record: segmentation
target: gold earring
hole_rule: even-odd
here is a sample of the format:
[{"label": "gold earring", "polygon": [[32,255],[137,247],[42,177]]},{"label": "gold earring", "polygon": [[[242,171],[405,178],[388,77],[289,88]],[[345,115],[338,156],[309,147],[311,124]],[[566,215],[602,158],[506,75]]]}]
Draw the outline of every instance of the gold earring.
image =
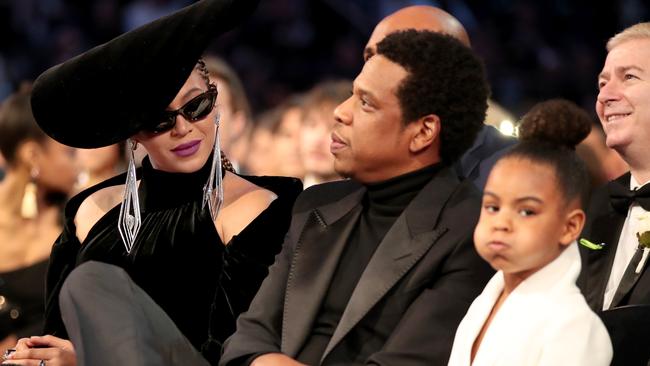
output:
[{"label": "gold earring", "polygon": [[21,217],[27,219],[35,219],[38,213],[37,200],[37,187],[35,181],[38,176],[39,172],[37,168],[32,168],[30,174],[30,180],[25,187],[21,205]]}]

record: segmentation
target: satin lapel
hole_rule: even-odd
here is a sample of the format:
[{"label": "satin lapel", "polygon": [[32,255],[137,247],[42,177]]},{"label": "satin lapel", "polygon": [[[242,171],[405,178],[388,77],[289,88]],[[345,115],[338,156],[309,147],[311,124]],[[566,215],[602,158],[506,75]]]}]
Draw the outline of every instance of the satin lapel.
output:
[{"label": "satin lapel", "polygon": [[585,238],[595,243],[605,243],[605,247],[601,250],[589,250],[587,254],[587,260],[588,290],[585,296],[589,304],[595,304],[595,309],[602,309],[605,289],[611,272],[621,229],[625,220],[626,219],[613,212],[608,213],[595,219],[594,219],[590,237]]},{"label": "satin lapel", "polygon": [[359,280],[337,327],[321,359],[325,359],[328,354],[345,336],[419,260],[431,247],[446,230],[446,228],[434,228],[443,206],[458,185],[458,180],[451,170],[443,169],[425,187],[413,200],[391,228],[379,245]]},{"label": "satin lapel", "polygon": [[323,355],[323,359],[341,340],[402,277],[428,250],[443,231],[430,231],[406,240],[410,235],[403,215],[385,237],[370,261],[356,287],[336,329]]},{"label": "satin lapel", "polygon": [[[589,231],[584,238],[594,243],[599,244],[605,243],[605,247],[601,250],[586,250],[587,260],[587,266],[586,270],[587,276],[587,290],[584,295],[588,303],[593,305],[593,308],[599,311],[603,308],[604,294],[605,290],[612,268],[621,231],[626,218],[614,210],[609,202],[609,197],[606,191],[602,191],[601,196],[596,198],[602,201],[597,205],[598,209],[593,212],[595,216],[592,221]],[[629,186],[629,175],[625,175],[617,180],[623,179],[627,176],[627,183]]]},{"label": "satin lapel", "polygon": [[[617,290],[614,298],[610,307],[611,308],[627,304],[621,304],[622,300],[628,297],[629,292],[633,289],[638,281],[645,271],[645,267],[647,267],[647,261],[646,264],[639,274],[635,272],[632,281],[621,281]],[[625,188],[629,187],[629,177],[623,181],[617,180],[619,184],[623,184]],[[619,229],[618,230],[620,237],[620,232],[624,221],[622,221]],[[625,176],[623,177],[629,176],[629,174]],[[611,264],[610,269],[611,271]]]},{"label": "satin lapel", "polygon": [[287,285],[285,300],[282,331],[282,342],[281,349],[283,353],[294,356],[298,353],[308,335],[315,317],[319,310],[323,299],[329,287],[332,276],[336,268],[341,254],[349,238],[351,232],[357,223],[361,210],[360,200],[365,190],[361,190],[337,202],[317,209],[311,212],[296,246],[293,257]]}]

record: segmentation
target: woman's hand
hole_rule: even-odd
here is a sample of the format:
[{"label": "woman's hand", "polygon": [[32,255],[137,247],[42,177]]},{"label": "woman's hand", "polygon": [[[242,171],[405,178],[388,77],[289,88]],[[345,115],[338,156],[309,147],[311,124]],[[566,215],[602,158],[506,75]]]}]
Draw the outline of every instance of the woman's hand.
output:
[{"label": "woman's hand", "polygon": [[76,356],[74,348],[70,341],[49,335],[44,336],[35,336],[28,338],[23,338],[18,341],[15,348],[17,350],[9,356],[7,360],[3,362],[3,365],[7,364],[33,366],[42,366],[44,361],[44,366],[76,366]]},{"label": "woman's hand", "polygon": [[17,341],[17,337],[12,334],[0,340],[0,354],[4,353],[7,349],[13,349],[13,347],[15,347]]}]

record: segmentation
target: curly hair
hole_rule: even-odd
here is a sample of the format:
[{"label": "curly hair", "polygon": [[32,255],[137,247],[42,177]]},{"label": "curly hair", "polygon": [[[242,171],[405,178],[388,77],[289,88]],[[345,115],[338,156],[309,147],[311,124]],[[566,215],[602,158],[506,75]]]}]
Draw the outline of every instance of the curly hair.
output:
[{"label": "curly hair", "polygon": [[398,87],[397,94],[402,112],[403,123],[407,124],[429,114],[436,114],[441,119],[440,144],[440,158],[444,164],[451,165],[471,146],[485,119],[489,89],[483,65],[473,51],[451,36],[431,31],[410,29],[389,34],[377,46],[377,54],[385,57],[405,68],[408,74]]},{"label": "curly hair", "polygon": [[554,170],[559,187],[568,203],[578,198],[583,209],[588,202],[590,191],[589,174],[585,164],[575,152],[575,147],[590,134],[592,121],[587,112],[572,102],[562,99],[553,99],[537,104],[523,117],[519,124],[519,133],[520,143],[499,159],[514,158],[525,159],[534,163],[547,165]]},{"label": "curly hair", "polygon": [[571,101],[559,98],[541,102],[533,106],[519,122],[518,131],[518,136],[523,140],[543,140],[556,142],[558,144],[574,149],[591,132],[592,121],[587,112]]}]

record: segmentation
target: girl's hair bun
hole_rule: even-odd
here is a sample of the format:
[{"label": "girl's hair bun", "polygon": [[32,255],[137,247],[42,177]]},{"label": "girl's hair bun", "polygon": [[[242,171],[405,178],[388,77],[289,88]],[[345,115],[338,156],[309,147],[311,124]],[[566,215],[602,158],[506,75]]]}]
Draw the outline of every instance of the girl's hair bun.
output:
[{"label": "girl's hair bun", "polygon": [[537,104],[523,117],[519,123],[518,130],[518,136],[523,141],[537,141],[550,143],[567,147],[573,149],[583,140],[587,137],[591,130],[592,120],[586,111],[570,101],[563,99],[551,99]]}]

